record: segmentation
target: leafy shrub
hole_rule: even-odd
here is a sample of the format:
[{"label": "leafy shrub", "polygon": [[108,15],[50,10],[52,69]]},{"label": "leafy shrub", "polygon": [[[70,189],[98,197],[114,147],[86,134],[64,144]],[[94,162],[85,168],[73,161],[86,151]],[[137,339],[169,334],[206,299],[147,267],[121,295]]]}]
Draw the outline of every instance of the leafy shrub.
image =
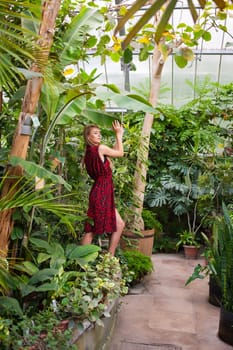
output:
[{"label": "leafy shrub", "polygon": [[[30,262],[30,267],[34,267],[36,272],[29,277],[21,271],[21,279],[13,278],[7,270],[4,275],[0,268],[0,283],[2,277],[13,283],[20,283],[17,289],[12,291],[13,297],[1,295],[1,282],[0,286],[0,350],[13,350],[32,349],[36,350],[43,349],[54,349],[61,350],[72,349],[69,342],[74,325],[82,328],[84,320],[102,325],[102,316],[109,317],[108,308],[109,303],[128,292],[128,288],[122,276],[119,260],[110,254],[98,254],[99,248],[91,245],[82,246],[68,245],[65,250],[58,242],[51,244],[33,238],[33,242],[39,251],[37,259],[42,263],[35,266]],[[59,324],[63,320],[70,320],[68,327],[64,332],[60,332]],[[17,300],[19,286],[24,295]],[[41,253],[46,250],[47,254]]]},{"label": "leafy shrub", "polygon": [[144,222],[145,229],[155,229],[156,232],[162,232],[163,228],[162,225],[157,218],[155,213],[148,209],[143,209],[142,213],[142,217]]},{"label": "leafy shrub", "polygon": [[[128,250],[122,252],[121,265],[124,261],[127,266],[129,271],[133,272],[132,279],[129,283],[131,286],[141,281],[145,275],[146,275],[153,271],[153,264],[150,257],[145,255],[138,251],[131,250],[126,251]],[[124,279],[124,274],[123,277]]]}]

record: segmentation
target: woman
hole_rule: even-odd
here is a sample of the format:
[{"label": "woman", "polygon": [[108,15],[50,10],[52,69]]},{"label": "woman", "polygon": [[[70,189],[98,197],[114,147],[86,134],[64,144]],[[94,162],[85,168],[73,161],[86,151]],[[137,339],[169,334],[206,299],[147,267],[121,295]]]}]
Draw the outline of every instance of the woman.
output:
[{"label": "woman", "polygon": [[105,145],[101,144],[101,132],[97,125],[87,125],[84,129],[84,138],[86,145],[86,150],[84,158],[84,163],[88,174],[94,181],[89,197],[89,206],[87,214],[91,220],[85,223],[85,234],[80,244],[91,244],[95,235],[101,235],[105,233],[111,234],[109,242],[109,252],[114,256],[118,244],[125,225],[120,215],[115,207],[114,198],[114,190],[112,176],[111,164],[108,157],[121,157],[124,155],[122,139],[124,130],[122,125],[118,121],[114,121],[112,127],[116,137],[115,145],[111,148]]}]

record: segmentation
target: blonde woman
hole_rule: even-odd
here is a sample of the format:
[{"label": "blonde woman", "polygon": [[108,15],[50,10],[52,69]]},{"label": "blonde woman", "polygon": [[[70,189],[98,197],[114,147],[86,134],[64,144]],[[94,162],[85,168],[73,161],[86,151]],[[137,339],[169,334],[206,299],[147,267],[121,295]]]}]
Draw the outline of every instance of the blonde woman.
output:
[{"label": "blonde woman", "polygon": [[115,145],[111,148],[101,143],[101,131],[97,125],[87,125],[84,129],[84,138],[86,146],[84,161],[85,167],[89,176],[94,180],[94,182],[89,195],[89,206],[87,214],[91,220],[85,222],[85,234],[80,244],[91,244],[95,235],[101,235],[105,233],[109,234],[109,252],[114,256],[125,224],[115,206],[114,197],[114,189],[112,175],[111,162],[109,158],[123,157],[124,153],[122,140],[124,131],[122,126],[118,121],[114,121],[112,126],[116,139]]}]

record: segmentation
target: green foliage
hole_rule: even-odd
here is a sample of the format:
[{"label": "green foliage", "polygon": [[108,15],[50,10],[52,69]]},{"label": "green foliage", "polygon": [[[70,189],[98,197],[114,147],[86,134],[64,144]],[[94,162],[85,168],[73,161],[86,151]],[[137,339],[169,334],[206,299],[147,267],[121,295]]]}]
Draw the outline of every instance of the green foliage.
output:
[{"label": "green foliage", "polygon": [[142,215],[143,220],[144,222],[144,226],[146,230],[149,229],[155,229],[156,233],[158,233],[162,232],[163,228],[162,225],[157,218],[157,214],[148,209],[143,208]]},{"label": "green foliage", "polygon": [[[9,91],[13,91],[22,83],[22,76],[18,68],[20,67],[29,68],[29,62],[35,61],[36,54],[35,51],[40,48],[36,45],[37,33],[32,26],[36,27],[38,23],[38,19],[40,16],[40,6],[35,3],[31,4],[25,1],[19,4],[14,1],[12,2],[0,1],[0,11],[1,15],[0,24],[0,34],[2,38],[0,45],[1,64],[0,65],[0,84],[1,90]],[[33,25],[30,27],[29,23]]]},{"label": "green foliage", "polygon": [[[232,141],[231,131],[232,125],[232,84],[225,85],[211,84],[208,80],[202,84],[198,83],[195,88],[198,94],[197,98],[189,103],[177,109],[172,106],[158,106],[159,113],[153,124],[153,131],[151,135],[149,163],[145,201],[146,207],[159,207],[163,210],[173,211],[173,217],[168,221],[164,221],[159,218],[167,232],[172,231],[171,224],[179,219],[180,223],[177,227],[177,232],[187,228],[188,222],[184,223],[185,217],[190,219],[191,226],[193,226],[196,212],[196,229],[201,222],[202,227],[211,227],[215,217],[221,210],[221,202],[223,201],[227,204],[231,201],[232,193],[232,177],[230,152]],[[222,145],[223,154],[218,153],[219,145]],[[174,215],[180,217],[174,219]]]},{"label": "green foliage", "polygon": [[31,317],[24,316],[16,322],[10,318],[6,319],[0,318],[0,327],[3,331],[0,336],[0,344],[2,350],[14,349],[16,350],[37,348],[36,349],[53,349],[64,350],[73,349],[77,348],[70,343],[72,332],[72,326],[62,330],[60,321],[52,310],[47,310],[41,311]]},{"label": "green foliage", "polygon": [[233,234],[232,213],[223,202],[222,208],[223,212],[221,216],[217,217],[214,224],[212,235],[210,239],[203,234],[207,245],[206,249],[204,253],[207,261],[206,265],[197,264],[191,276],[187,279],[186,284],[187,285],[196,279],[202,279],[209,275],[213,275],[221,289],[222,297],[221,303],[225,310],[232,312],[233,310],[233,285],[232,281],[233,273]]},{"label": "green foliage", "polygon": [[146,256],[140,252],[138,251],[130,250],[128,251],[123,251],[122,254],[128,267],[128,270],[133,272],[133,279],[130,283],[130,285],[133,285],[141,281],[145,275],[146,275],[153,271],[153,264],[150,257]]},{"label": "green foliage", "polygon": [[[10,189],[8,193],[0,199],[0,210],[2,211],[6,209],[13,209],[18,210],[18,214],[20,209],[23,213],[25,221],[30,222],[30,213],[35,210],[44,211],[49,213],[57,217],[57,225],[59,225],[59,221],[66,226],[69,230],[75,234],[74,222],[80,220],[84,220],[79,217],[78,212],[79,208],[74,206],[69,203],[70,198],[72,198],[73,194],[65,194],[62,196],[56,196],[56,189],[53,184],[46,184],[42,189],[35,191],[35,184],[32,177],[20,177]],[[0,180],[0,191],[6,181],[11,181],[7,174],[2,178]],[[21,242],[25,244],[22,239],[22,233],[16,237],[16,228],[12,239],[21,238]],[[30,232],[26,232],[27,227],[24,228],[25,237],[29,238]],[[17,223],[19,217],[16,212],[13,216]],[[34,167],[32,162],[31,166],[36,172],[37,166]]]},{"label": "green foliage", "polygon": [[[1,332],[0,339],[1,349],[8,350],[10,346],[17,350],[36,344],[50,349],[72,349],[71,345],[67,343],[74,327],[74,319],[80,328],[85,320],[102,325],[101,317],[109,317],[108,306],[114,300],[128,292],[126,281],[121,275],[121,267],[118,259],[109,254],[99,255],[94,261],[93,250],[98,251],[99,247],[89,246],[77,247],[69,246],[65,250],[57,243],[51,245],[35,239],[34,244],[39,249],[48,253],[39,253],[36,260],[40,263],[37,269],[33,269],[26,264],[16,265],[19,270],[19,278],[14,280],[18,283],[18,293],[16,288],[11,295],[18,296],[21,306],[15,298],[4,296],[0,297],[0,324]],[[70,320],[68,329],[64,333],[59,331],[59,322],[65,319]],[[79,263],[80,255],[83,260],[80,267]],[[49,268],[47,264],[49,260]]]},{"label": "green foliage", "polygon": [[155,237],[153,247],[153,253],[159,252],[168,253],[175,253],[177,249],[177,239],[169,236],[169,235],[163,232],[159,233],[155,233]]},{"label": "green foliage", "polygon": [[228,312],[233,312],[233,225],[231,217],[229,214],[228,210],[223,203],[223,218],[224,218],[222,227],[219,228],[219,243],[221,251],[220,279],[220,282],[222,294],[222,304],[225,310],[230,311]]},{"label": "green foliage", "polygon": [[187,280],[185,284],[186,287],[189,283],[190,283],[196,279],[204,279],[208,274],[208,270],[207,266],[202,266],[201,264],[197,264],[194,268],[194,270],[192,274]]},{"label": "green foliage", "polygon": [[107,308],[110,302],[111,302],[120,296],[126,294],[128,290],[124,279],[121,279],[121,268],[118,259],[109,254],[99,255],[99,256],[95,263],[85,266],[83,271],[76,277],[73,283],[65,284],[62,289],[54,293],[53,297],[56,302],[57,308],[62,315],[68,317],[74,317],[81,323],[86,320],[102,325],[101,318],[104,314],[107,318]]},{"label": "green foliage", "polygon": [[179,234],[179,240],[176,245],[177,247],[178,248],[184,245],[195,246],[199,247],[200,245],[197,240],[195,235],[194,232],[192,232],[185,230]]}]

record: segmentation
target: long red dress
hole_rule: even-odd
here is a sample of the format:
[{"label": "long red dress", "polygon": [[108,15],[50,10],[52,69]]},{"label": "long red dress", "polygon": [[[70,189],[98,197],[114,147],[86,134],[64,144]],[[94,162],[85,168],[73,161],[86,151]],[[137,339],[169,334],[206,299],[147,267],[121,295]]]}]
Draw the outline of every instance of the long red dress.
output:
[{"label": "long red dress", "polygon": [[106,156],[104,162],[101,159],[98,152],[98,146],[88,146],[86,147],[86,151],[84,159],[85,166],[88,174],[94,181],[94,183],[91,189],[89,197],[89,206],[87,214],[89,218],[93,220],[93,222],[86,221],[85,226],[85,232],[91,232],[97,235],[100,235],[106,233],[112,233],[116,231],[116,219],[114,197],[114,192],[112,176],[112,172],[109,161]]}]

